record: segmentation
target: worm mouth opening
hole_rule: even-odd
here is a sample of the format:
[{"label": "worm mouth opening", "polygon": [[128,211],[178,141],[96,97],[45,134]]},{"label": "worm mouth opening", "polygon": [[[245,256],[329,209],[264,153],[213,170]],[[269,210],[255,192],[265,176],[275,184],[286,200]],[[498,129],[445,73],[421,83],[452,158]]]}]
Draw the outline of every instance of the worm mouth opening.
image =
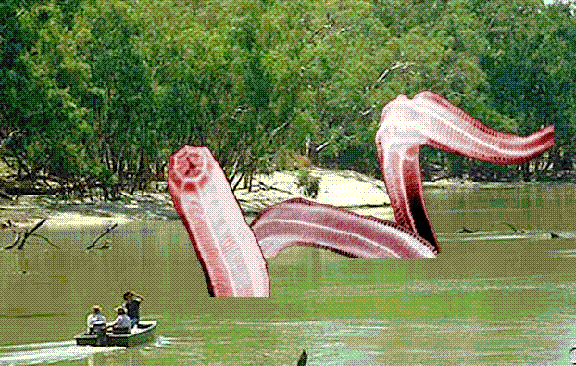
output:
[{"label": "worm mouth opening", "polygon": [[175,154],[171,160],[171,169],[179,180],[184,183],[189,182],[195,182],[201,180],[206,173],[206,154],[201,147],[184,146]]}]

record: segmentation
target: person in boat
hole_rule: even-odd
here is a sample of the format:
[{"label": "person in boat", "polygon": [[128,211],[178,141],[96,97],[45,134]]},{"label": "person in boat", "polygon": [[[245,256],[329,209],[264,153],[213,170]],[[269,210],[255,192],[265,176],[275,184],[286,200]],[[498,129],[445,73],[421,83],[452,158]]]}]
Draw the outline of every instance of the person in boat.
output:
[{"label": "person in boat", "polygon": [[131,321],[126,313],[126,309],[123,307],[116,308],[117,316],[116,320],[111,324],[109,324],[107,328],[111,328],[114,333],[118,334],[127,333],[131,333]]},{"label": "person in boat", "polygon": [[140,316],[140,305],[144,298],[140,295],[130,290],[123,294],[124,302],[123,307],[127,308],[127,314],[131,321],[131,327],[138,327],[139,320]]},{"label": "person in boat", "polygon": [[87,334],[93,334],[103,332],[106,328],[106,320],[105,316],[101,313],[101,307],[98,305],[94,305],[92,308],[92,312],[88,315],[87,320]]}]

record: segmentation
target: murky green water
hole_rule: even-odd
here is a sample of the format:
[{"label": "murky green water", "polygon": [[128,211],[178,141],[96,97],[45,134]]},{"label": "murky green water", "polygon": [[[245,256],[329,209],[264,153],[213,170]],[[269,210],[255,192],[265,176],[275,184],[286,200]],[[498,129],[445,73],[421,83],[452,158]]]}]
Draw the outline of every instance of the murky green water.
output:
[{"label": "murky green water", "polygon": [[[537,185],[503,189],[455,188],[426,190],[427,205],[443,251],[437,260],[351,260],[323,251],[301,248],[288,250],[269,264],[272,295],[270,299],[214,299],[207,296],[204,277],[181,223],[152,221],[126,225],[111,236],[112,249],[87,252],[82,249],[100,229],[52,231],[44,227],[41,232],[62,247],[62,251],[33,245],[21,253],[0,251],[0,365],[44,363],[62,365],[293,365],[305,347],[310,365],[459,364],[568,364],[568,350],[576,341],[576,186]],[[77,347],[70,339],[85,327],[85,317],[92,304],[101,304],[110,320],[113,308],[120,303],[120,296],[128,287],[146,296],[141,315],[159,321],[155,343],[130,349]],[[456,233],[464,227],[477,233]],[[391,210],[374,210],[381,215],[389,215]],[[515,234],[503,221],[520,231]],[[561,236],[552,240],[550,231]]]}]

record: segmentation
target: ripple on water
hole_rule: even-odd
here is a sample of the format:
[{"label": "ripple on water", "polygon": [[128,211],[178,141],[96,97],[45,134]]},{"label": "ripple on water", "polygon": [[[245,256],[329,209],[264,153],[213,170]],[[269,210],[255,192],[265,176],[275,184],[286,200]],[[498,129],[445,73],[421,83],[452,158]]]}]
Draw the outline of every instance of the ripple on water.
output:
[{"label": "ripple on water", "polygon": [[576,258],[576,249],[561,249],[559,250],[555,250],[550,252],[551,257],[560,258]]}]

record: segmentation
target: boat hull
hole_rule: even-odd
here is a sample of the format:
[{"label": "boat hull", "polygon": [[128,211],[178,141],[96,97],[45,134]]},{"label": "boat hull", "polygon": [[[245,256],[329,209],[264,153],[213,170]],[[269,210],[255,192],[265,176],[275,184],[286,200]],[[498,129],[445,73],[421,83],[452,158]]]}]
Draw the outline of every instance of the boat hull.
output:
[{"label": "boat hull", "polygon": [[127,334],[122,334],[106,333],[106,335],[99,340],[99,336],[96,334],[91,334],[81,333],[74,337],[76,341],[77,345],[84,346],[84,345],[95,346],[109,346],[130,347],[149,342],[153,340],[155,331],[157,325],[157,321],[139,321],[139,327],[131,333]]}]

